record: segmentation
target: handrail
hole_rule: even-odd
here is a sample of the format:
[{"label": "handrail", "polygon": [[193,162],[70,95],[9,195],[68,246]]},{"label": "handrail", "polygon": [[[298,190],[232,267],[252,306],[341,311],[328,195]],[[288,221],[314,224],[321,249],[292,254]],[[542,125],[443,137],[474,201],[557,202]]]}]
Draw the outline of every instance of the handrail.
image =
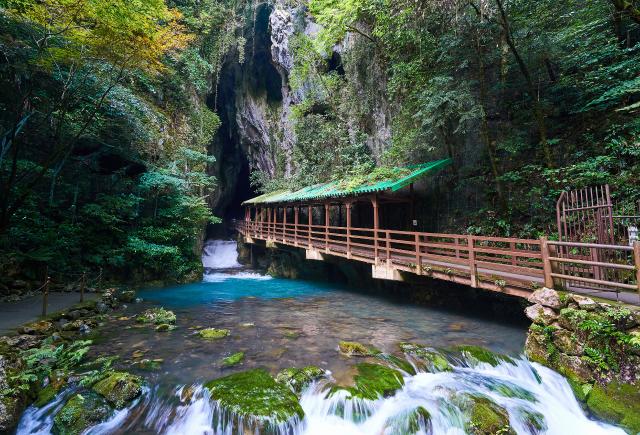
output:
[{"label": "handrail", "polygon": [[[640,290],[640,243],[633,247],[621,245],[605,245],[601,244],[528,239],[423,232],[336,226],[301,223],[258,221],[238,221],[237,226],[241,233],[251,237],[311,249],[318,249],[326,253],[394,267],[420,274],[435,274],[440,278],[460,281],[459,273],[468,274],[468,285],[496,289],[496,283],[507,282],[507,287],[531,290],[531,283],[537,281],[549,286],[571,287],[574,282],[593,284],[597,290],[608,291],[612,289]],[[597,250],[611,251],[611,261],[607,261],[597,254]],[[617,272],[636,272],[632,278]],[[568,248],[579,248],[579,254],[569,252]]]}]

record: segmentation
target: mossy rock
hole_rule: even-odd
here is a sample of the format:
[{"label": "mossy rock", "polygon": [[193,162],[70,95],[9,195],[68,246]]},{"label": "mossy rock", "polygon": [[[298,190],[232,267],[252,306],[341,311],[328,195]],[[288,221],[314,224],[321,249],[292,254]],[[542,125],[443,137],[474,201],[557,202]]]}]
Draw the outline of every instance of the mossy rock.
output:
[{"label": "mossy rock", "polygon": [[515,364],[514,360],[508,356],[492,352],[482,347],[469,345],[462,345],[455,348],[465,357],[465,359],[472,364],[483,363],[487,363],[494,367],[505,361],[506,363]]},{"label": "mossy rock", "polygon": [[208,340],[215,340],[224,338],[230,335],[230,330],[226,329],[206,328],[198,331],[198,335],[202,338]]},{"label": "mossy rock", "polygon": [[155,330],[159,332],[167,332],[175,330],[177,327],[174,325],[173,325],[166,323],[162,323],[155,327]]},{"label": "mossy rock", "polygon": [[377,358],[383,361],[393,368],[396,368],[405,372],[411,375],[415,375],[416,371],[413,365],[404,359],[391,354],[379,353],[381,354],[376,355]]},{"label": "mossy rock", "polygon": [[516,433],[510,425],[509,420],[509,416],[506,410],[492,401],[487,397],[465,394],[461,396],[462,402],[462,406],[468,413],[469,419],[465,424],[465,429],[467,433],[478,435],[493,435],[497,434],[504,435],[511,435]]},{"label": "mossy rock", "polygon": [[425,346],[404,342],[399,344],[400,349],[406,354],[411,355],[420,362],[419,366],[423,369],[432,372],[452,371],[452,367],[446,358],[441,353],[434,349]]},{"label": "mossy rock", "polygon": [[335,386],[329,391],[329,396],[340,390],[344,390],[349,392],[351,398],[358,398],[370,400],[376,400],[382,397],[390,397],[398,390],[402,388],[404,384],[404,380],[401,373],[397,370],[379,364],[367,363],[356,364],[357,373],[354,377],[354,386],[350,387]]},{"label": "mossy rock", "polygon": [[234,374],[207,382],[205,386],[210,392],[211,398],[217,401],[221,407],[241,418],[251,419],[266,424],[270,422],[281,423],[296,418],[302,419],[305,415],[297,397],[286,385],[276,382],[268,372],[262,369],[256,369]]},{"label": "mossy rock", "polygon": [[113,413],[112,409],[104,398],[93,392],[89,391],[81,394],[76,394],[70,398],[55,416],[52,431],[56,435],[76,435],[82,433],[87,429],[108,419]]},{"label": "mossy rock", "polygon": [[538,412],[524,409],[520,411],[523,419],[524,419],[524,423],[530,434],[535,435],[546,432],[548,427],[545,419],[543,414]]},{"label": "mossy rock", "polygon": [[595,384],[589,393],[586,402],[589,409],[595,416],[599,418],[621,426],[631,433],[635,434],[640,433],[640,384],[623,384],[615,382],[611,382],[606,386]]},{"label": "mossy rock", "polygon": [[419,433],[431,433],[431,415],[425,408],[420,406],[412,410],[398,414],[388,419],[385,424],[384,435],[399,435]]},{"label": "mossy rock", "polygon": [[238,352],[222,359],[222,363],[221,363],[223,367],[231,367],[236,365],[240,363],[244,360],[245,356],[245,352]]},{"label": "mossy rock", "polygon": [[147,323],[159,325],[166,324],[172,325],[176,323],[176,317],[174,313],[161,307],[156,308],[152,308],[145,311],[136,317],[136,321],[139,323]]},{"label": "mossy rock", "polygon": [[289,368],[281,370],[276,376],[276,381],[284,384],[290,387],[295,392],[299,394],[314,381],[327,376],[326,370],[315,366],[308,366],[303,368]]},{"label": "mossy rock", "polygon": [[124,372],[113,372],[107,377],[94,384],[92,388],[93,390],[104,397],[114,406],[119,409],[123,408],[130,402],[136,398],[141,394],[143,381],[141,377]]},{"label": "mossy rock", "polygon": [[339,343],[339,350],[341,354],[351,357],[352,356],[362,357],[375,356],[381,353],[379,350],[374,347],[369,347],[357,342],[341,341]]},{"label": "mossy rock", "polygon": [[133,366],[140,370],[149,371],[156,371],[161,369],[162,363],[165,361],[162,359],[145,359],[140,360],[133,363]]}]

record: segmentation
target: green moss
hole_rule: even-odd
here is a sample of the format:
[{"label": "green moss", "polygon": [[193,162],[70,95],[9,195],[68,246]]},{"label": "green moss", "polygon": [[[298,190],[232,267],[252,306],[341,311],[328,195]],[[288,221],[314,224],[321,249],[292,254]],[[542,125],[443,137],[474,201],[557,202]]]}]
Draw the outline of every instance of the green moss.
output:
[{"label": "green moss", "polygon": [[210,392],[212,398],[218,402],[220,406],[240,417],[247,417],[266,422],[272,420],[278,423],[287,421],[294,417],[303,418],[304,413],[295,394],[285,385],[278,383],[263,369],[255,369],[219,378],[209,382],[204,385]]},{"label": "green moss", "polygon": [[125,372],[113,372],[107,377],[94,384],[92,388],[93,390],[104,397],[114,406],[119,409],[123,408],[130,402],[141,394],[142,390],[142,378]]},{"label": "green moss", "polygon": [[589,393],[586,403],[591,412],[599,418],[614,423],[619,424],[630,432],[635,434],[640,432],[640,385],[636,384],[621,384],[616,382],[612,382],[606,386],[595,384]]},{"label": "green moss", "polygon": [[345,388],[350,392],[352,397],[356,397],[371,400],[375,400],[381,397],[387,397],[392,395],[405,384],[401,373],[397,370],[382,365],[369,363],[356,364],[358,374],[354,378],[355,387]]},{"label": "green moss", "polygon": [[534,394],[527,390],[515,384],[509,382],[503,381],[499,381],[501,382],[496,382],[489,386],[490,389],[495,392],[504,397],[512,398],[516,398],[528,401],[533,403],[537,403],[537,399]]},{"label": "green moss", "polygon": [[509,417],[507,411],[487,398],[478,396],[464,395],[463,399],[468,409],[469,415],[469,419],[465,425],[465,428],[468,433],[478,435],[515,434],[509,423]]},{"label": "green moss", "polygon": [[374,356],[380,354],[379,350],[373,347],[368,347],[358,342],[340,341],[339,344],[339,350],[343,355],[348,356]]},{"label": "green moss", "polygon": [[447,359],[440,353],[434,349],[429,348],[425,346],[404,342],[399,345],[401,350],[406,354],[410,355],[419,360],[421,368],[425,369],[430,372],[434,372],[451,371],[452,369]]},{"label": "green moss", "polygon": [[146,310],[141,314],[137,316],[136,321],[140,323],[150,323],[158,325],[166,324],[170,324],[172,325],[176,323],[176,317],[174,313],[161,307]]},{"label": "green moss", "polygon": [[[431,415],[425,408],[420,406],[412,410],[401,413],[387,420],[384,432],[387,435],[399,435],[421,433],[430,426]],[[426,433],[431,433],[427,429]]]},{"label": "green moss", "polygon": [[176,326],[167,323],[163,323],[156,326],[155,330],[159,332],[167,332],[176,329]]},{"label": "green moss", "polygon": [[389,365],[393,367],[403,371],[409,374],[414,375],[416,374],[416,370],[409,362],[402,358],[393,355],[381,353],[376,357],[385,362]]},{"label": "green moss", "polygon": [[230,367],[236,365],[240,363],[244,360],[245,356],[245,352],[238,352],[222,359],[222,366],[225,367]]},{"label": "green moss", "polygon": [[198,331],[199,336],[204,339],[210,340],[214,340],[224,338],[230,335],[230,330],[226,329],[206,328]]},{"label": "green moss", "polygon": [[91,391],[83,394],[77,394],[70,398],[55,416],[52,432],[57,435],[76,435],[82,433],[88,428],[104,421],[112,414],[112,410],[104,399]]},{"label": "green moss", "polygon": [[525,409],[521,410],[521,414],[524,420],[524,423],[528,430],[530,434],[535,435],[542,433],[546,431],[548,427],[544,417],[541,413]]},{"label": "green moss", "polygon": [[61,388],[51,383],[42,389],[38,393],[37,401],[33,404],[37,407],[42,407],[52,401]]},{"label": "green moss", "polygon": [[478,346],[465,345],[459,346],[456,349],[461,352],[468,362],[477,363],[486,363],[495,367],[496,366],[503,362],[514,364],[513,359],[505,355],[494,353],[484,348]]},{"label": "green moss", "polygon": [[325,377],[327,373],[324,369],[314,366],[308,366],[300,369],[296,368],[288,368],[281,371],[276,375],[276,381],[288,385],[295,393],[301,393],[309,384],[318,379]]}]

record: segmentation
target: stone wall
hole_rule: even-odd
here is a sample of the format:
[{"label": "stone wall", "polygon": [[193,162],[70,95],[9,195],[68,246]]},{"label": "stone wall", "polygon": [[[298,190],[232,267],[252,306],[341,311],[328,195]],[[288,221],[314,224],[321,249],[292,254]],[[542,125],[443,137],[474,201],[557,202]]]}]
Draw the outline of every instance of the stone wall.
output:
[{"label": "stone wall", "polygon": [[533,322],[529,329],[524,351],[529,359],[547,366],[563,374],[568,380],[574,392],[592,415],[620,425],[632,434],[640,433],[640,308],[599,302],[588,297],[574,294],[561,294],[551,289],[543,288],[533,293],[528,301],[534,304],[526,308],[525,313]]}]

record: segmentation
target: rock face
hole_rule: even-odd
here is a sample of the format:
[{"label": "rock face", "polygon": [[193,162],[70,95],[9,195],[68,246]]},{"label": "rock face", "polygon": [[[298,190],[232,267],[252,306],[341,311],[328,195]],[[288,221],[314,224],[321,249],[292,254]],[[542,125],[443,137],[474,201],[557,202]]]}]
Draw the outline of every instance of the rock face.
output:
[{"label": "rock face", "polygon": [[637,307],[616,306],[597,302],[590,298],[580,295],[571,295],[562,296],[550,289],[542,289],[533,293],[529,299],[534,305],[527,307],[526,314],[534,322],[529,329],[524,351],[529,359],[545,365],[563,374],[567,379],[577,397],[584,402],[589,411],[597,417],[622,426],[632,433],[640,432],[640,335],[637,328],[640,311]]}]

